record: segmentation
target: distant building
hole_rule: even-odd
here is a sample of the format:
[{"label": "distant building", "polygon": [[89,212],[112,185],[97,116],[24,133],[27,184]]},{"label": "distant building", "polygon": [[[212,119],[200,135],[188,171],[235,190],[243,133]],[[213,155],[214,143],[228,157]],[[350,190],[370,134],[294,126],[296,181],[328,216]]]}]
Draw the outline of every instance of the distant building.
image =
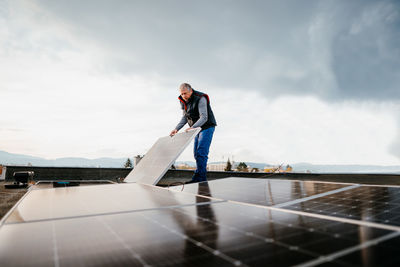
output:
[{"label": "distant building", "polygon": [[293,168],[289,165],[287,165],[285,169],[281,167],[283,166],[281,165],[277,166],[268,166],[264,167],[264,172],[271,173],[283,173],[292,172],[293,170]]},{"label": "distant building", "polygon": [[264,172],[269,173],[279,173],[280,171],[281,166],[267,166],[265,167],[264,168]]},{"label": "distant building", "polygon": [[182,164],[176,165],[174,165],[176,169],[187,170],[195,170],[196,168],[196,167],[188,165],[189,164],[183,163]]},{"label": "distant building", "polygon": [[221,162],[223,163],[211,163],[207,164],[207,170],[210,171],[225,171],[225,170],[227,163],[225,162]]},{"label": "distant building", "polygon": [[286,168],[286,172],[292,172],[293,170],[293,168],[289,165],[287,165]]}]

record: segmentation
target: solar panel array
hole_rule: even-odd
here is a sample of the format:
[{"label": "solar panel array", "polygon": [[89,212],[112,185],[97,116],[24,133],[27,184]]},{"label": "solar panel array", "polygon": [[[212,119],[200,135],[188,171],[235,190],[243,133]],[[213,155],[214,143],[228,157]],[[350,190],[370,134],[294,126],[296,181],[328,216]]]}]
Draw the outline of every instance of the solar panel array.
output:
[{"label": "solar panel array", "polygon": [[[356,220],[357,214],[380,214],[381,204],[393,211],[400,207],[397,187],[381,187],[298,181],[239,178],[228,178],[205,183],[185,185],[184,189],[180,186],[169,189],[148,185],[133,183],[42,189],[32,189],[0,223],[0,258],[2,265],[27,266],[99,265],[132,266],[192,266],[257,266],[261,265],[282,266],[314,266],[318,265],[353,266],[398,266],[400,259],[397,255],[400,249],[400,228],[393,224],[375,221]],[[350,219],[331,213],[312,213],[315,203],[326,203],[332,199],[332,212],[338,206],[354,211],[354,218]],[[347,205],[349,199],[358,199],[359,208],[353,209]],[[377,201],[368,205],[373,198]]]}]

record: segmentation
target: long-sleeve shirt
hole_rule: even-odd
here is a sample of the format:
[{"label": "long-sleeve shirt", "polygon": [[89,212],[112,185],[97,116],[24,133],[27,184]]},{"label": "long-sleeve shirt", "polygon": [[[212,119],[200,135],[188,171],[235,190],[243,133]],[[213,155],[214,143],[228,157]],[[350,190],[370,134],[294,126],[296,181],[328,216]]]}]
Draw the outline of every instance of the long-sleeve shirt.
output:
[{"label": "long-sleeve shirt", "polygon": [[[208,120],[207,105],[207,101],[205,97],[202,97],[199,101],[198,105],[198,109],[200,117],[192,126],[192,128],[195,128],[200,127]],[[183,115],[179,123],[178,124],[175,128],[176,130],[180,130],[187,122],[187,119],[185,115],[183,110]]]}]

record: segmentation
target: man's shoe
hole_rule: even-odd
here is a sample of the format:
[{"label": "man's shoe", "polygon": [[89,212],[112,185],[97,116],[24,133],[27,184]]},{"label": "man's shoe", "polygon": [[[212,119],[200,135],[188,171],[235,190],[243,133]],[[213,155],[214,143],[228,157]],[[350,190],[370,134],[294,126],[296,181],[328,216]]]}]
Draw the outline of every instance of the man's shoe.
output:
[{"label": "man's shoe", "polygon": [[207,180],[207,178],[205,177],[201,178],[199,178],[199,182],[206,182]]}]

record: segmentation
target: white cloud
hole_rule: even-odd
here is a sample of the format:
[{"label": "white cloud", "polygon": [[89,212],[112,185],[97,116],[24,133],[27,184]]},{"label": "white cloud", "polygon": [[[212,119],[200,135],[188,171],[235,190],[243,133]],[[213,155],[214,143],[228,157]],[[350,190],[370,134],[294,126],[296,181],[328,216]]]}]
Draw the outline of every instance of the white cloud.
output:
[{"label": "white cloud", "polygon": [[[151,103],[157,103],[171,95],[160,87],[159,82],[160,78],[156,75],[140,76],[135,74],[123,75],[116,74],[106,75],[98,71],[101,60],[97,55],[103,55],[101,47],[96,47],[84,40],[74,39],[69,33],[67,28],[55,22],[51,24],[35,20],[40,15],[45,15],[42,10],[23,1],[27,6],[20,10],[18,6],[10,6],[10,19],[1,21],[1,34],[0,71],[2,75],[0,81],[0,112],[3,116],[0,121],[2,128],[22,129],[17,133],[9,130],[1,131],[2,144],[1,149],[17,153],[26,153],[48,157],[71,156],[113,156],[130,155],[134,150],[141,151],[161,133],[155,129],[164,123],[163,116],[173,104],[160,106],[156,110],[163,113],[156,119],[151,119],[155,109]],[[115,154],[99,154],[98,152],[110,147],[114,148]],[[68,44],[60,48],[58,44]],[[19,30],[26,34],[20,35]],[[19,45],[25,43],[27,47]]]}]

